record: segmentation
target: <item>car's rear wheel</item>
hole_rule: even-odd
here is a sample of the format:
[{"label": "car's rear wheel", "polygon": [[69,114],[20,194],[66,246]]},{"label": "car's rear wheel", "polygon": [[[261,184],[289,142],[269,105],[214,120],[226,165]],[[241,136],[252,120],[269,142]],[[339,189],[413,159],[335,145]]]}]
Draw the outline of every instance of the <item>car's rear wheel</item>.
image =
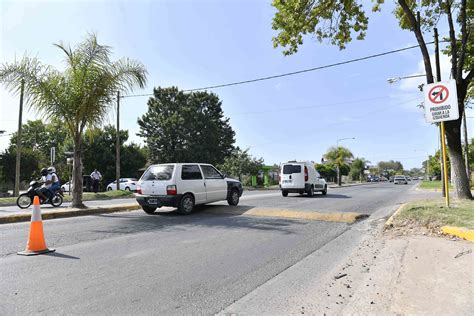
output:
[{"label": "car's rear wheel", "polygon": [[193,196],[190,194],[185,194],[181,199],[181,200],[178,207],[178,212],[185,215],[191,214],[194,208],[195,203],[194,200]]},{"label": "car's rear wheel", "polygon": [[282,195],[283,197],[287,197],[288,195],[288,191],[282,191]]},{"label": "car's rear wheel", "polygon": [[234,205],[238,205],[239,201],[239,194],[238,190],[234,190],[236,189],[232,190],[227,200],[229,205],[236,206]]},{"label": "car's rear wheel", "polygon": [[310,189],[307,193],[309,197],[312,197],[314,194],[314,188],[312,185]]},{"label": "car's rear wheel", "polygon": [[126,192],[127,191],[130,191],[130,188],[129,187],[125,187]]},{"label": "car's rear wheel", "polygon": [[157,207],[153,207],[144,205],[142,205],[142,209],[148,214],[152,214],[156,211]]},{"label": "car's rear wheel", "polygon": [[112,191],[112,189],[113,188],[109,187],[108,186],[107,191]]}]

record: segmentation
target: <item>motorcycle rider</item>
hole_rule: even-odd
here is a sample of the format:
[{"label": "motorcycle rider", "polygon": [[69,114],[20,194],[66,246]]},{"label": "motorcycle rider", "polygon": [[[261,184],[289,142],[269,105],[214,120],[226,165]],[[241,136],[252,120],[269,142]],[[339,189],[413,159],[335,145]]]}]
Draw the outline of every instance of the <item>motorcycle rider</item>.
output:
[{"label": "motorcycle rider", "polygon": [[51,191],[48,189],[51,187],[52,183],[52,177],[48,172],[47,168],[42,168],[41,171],[41,182],[43,182],[43,184],[40,188],[36,190],[36,192],[43,200],[45,202],[52,196]]},{"label": "motorcycle rider", "polygon": [[50,196],[54,196],[54,195],[57,191],[61,189],[60,184],[59,178],[56,172],[56,171],[55,167],[52,166],[47,169],[52,178],[52,183],[49,189],[52,195]]}]

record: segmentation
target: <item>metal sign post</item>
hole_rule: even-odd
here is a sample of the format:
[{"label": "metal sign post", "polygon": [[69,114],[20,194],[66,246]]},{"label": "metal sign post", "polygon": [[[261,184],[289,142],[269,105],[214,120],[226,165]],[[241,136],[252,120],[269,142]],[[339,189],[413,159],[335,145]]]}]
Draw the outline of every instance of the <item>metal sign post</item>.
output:
[{"label": "metal sign post", "polygon": [[441,129],[442,147],[443,164],[444,180],[443,186],[445,187],[445,191],[446,195],[445,197],[446,201],[446,205],[449,209],[450,204],[449,197],[448,172],[447,167],[446,146],[445,139],[445,130],[444,121],[439,125],[441,125]]}]

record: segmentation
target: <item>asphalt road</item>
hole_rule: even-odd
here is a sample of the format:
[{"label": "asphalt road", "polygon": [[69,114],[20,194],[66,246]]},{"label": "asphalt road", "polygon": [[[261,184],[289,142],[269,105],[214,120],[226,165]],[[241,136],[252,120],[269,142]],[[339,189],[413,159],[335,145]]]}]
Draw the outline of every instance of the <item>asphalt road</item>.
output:
[{"label": "asphalt road", "polygon": [[[43,222],[48,246],[58,249],[54,254],[31,257],[16,256],[16,252],[24,249],[28,233],[28,223],[5,224],[0,226],[0,314],[45,313],[49,314],[80,313],[106,313],[213,314],[221,311],[242,297],[348,231],[354,226],[344,223],[250,216],[240,216],[207,212],[214,206],[206,206],[189,216],[182,216],[174,212],[159,212],[155,215],[148,215],[140,211],[52,220]],[[241,198],[241,207],[253,206],[286,208],[310,212],[355,211],[371,214],[381,208],[396,208],[399,203],[420,197],[412,185],[400,186],[380,184],[334,189],[325,196],[309,198],[294,196],[283,198],[278,191],[252,192]]]}]

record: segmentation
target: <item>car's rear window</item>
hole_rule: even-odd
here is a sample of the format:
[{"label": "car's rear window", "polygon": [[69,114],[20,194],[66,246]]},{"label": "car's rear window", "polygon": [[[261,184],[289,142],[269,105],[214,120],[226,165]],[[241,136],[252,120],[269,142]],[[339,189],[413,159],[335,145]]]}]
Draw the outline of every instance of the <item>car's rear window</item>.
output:
[{"label": "car's rear window", "polygon": [[287,164],[283,166],[283,174],[288,174],[301,173],[301,165],[297,165]]},{"label": "car's rear window", "polygon": [[154,180],[161,181],[170,180],[172,177],[173,172],[174,168],[174,165],[156,165],[158,166],[153,166],[148,169],[142,177],[142,180]]}]

